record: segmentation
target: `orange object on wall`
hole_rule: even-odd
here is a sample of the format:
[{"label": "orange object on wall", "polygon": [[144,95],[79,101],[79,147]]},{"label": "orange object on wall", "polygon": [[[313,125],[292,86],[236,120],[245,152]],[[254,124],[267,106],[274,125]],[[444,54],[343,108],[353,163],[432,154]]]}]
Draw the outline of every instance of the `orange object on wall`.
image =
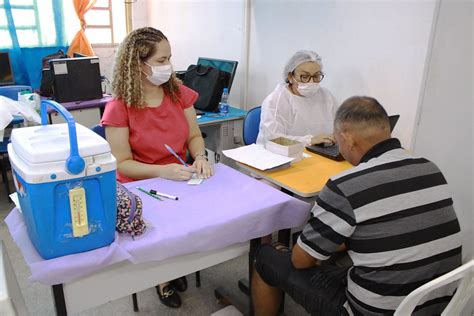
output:
[{"label": "orange object on wall", "polygon": [[77,33],[73,39],[68,50],[67,55],[72,58],[73,53],[79,53],[88,56],[94,56],[94,52],[85,34],[85,30],[87,26],[84,15],[92,7],[93,7],[97,0],[73,0],[74,5],[76,13],[80,21],[81,29]]}]

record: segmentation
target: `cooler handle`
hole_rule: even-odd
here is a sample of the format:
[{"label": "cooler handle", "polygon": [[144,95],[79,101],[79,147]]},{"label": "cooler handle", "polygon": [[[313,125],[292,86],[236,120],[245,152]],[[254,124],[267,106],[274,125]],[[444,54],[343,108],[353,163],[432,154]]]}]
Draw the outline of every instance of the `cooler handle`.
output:
[{"label": "cooler handle", "polygon": [[79,155],[78,148],[77,135],[76,130],[75,121],[73,117],[63,106],[56,102],[49,100],[43,100],[41,103],[41,125],[48,125],[48,119],[47,108],[48,106],[54,109],[63,116],[67,123],[68,127],[69,138],[70,146],[70,155],[66,161],[66,168],[69,173],[75,174],[79,174],[84,170],[85,164],[84,160]]}]

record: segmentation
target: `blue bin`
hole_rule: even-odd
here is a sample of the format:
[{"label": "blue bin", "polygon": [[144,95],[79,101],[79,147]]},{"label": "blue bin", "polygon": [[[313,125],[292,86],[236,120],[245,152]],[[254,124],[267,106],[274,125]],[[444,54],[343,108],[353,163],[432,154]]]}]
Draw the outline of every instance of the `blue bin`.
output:
[{"label": "blue bin", "polygon": [[[108,245],[113,242],[115,236],[116,214],[116,161],[111,153],[109,144],[101,137],[86,127],[75,123],[71,114],[56,102],[43,101],[41,105],[42,125],[17,129],[13,130],[8,150],[18,196],[30,239],[41,256],[47,259],[90,250]],[[46,106],[51,106],[65,117],[67,124],[47,125]]]}]

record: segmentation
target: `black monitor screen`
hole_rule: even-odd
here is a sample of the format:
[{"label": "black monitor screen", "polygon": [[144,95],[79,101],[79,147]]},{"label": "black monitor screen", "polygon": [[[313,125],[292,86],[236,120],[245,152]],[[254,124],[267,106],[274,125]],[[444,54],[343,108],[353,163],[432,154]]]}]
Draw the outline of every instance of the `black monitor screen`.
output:
[{"label": "black monitor screen", "polygon": [[14,81],[13,74],[10,62],[9,53],[7,52],[0,52],[0,85],[5,85],[14,84]]},{"label": "black monitor screen", "polygon": [[237,61],[225,60],[202,57],[199,57],[197,63],[198,65],[211,66],[226,72],[230,73],[230,77],[229,82],[227,87],[229,91],[230,92],[233,81],[238,63]]}]

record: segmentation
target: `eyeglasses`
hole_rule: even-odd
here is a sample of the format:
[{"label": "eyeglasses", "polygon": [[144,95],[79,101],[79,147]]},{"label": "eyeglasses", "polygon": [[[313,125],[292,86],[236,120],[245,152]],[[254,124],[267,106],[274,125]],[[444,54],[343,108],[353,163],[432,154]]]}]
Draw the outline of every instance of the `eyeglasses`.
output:
[{"label": "eyeglasses", "polygon": [[297,79],[297,81],[304,83],[307,83],[311,81],[311,77],[313,80],[313,82],[318,83],[322,81],[324,77],[324,75],[322,72],[318,72],[313,75],[306,74],[302,74],[298,76],[293,72],[293,76]]}]

